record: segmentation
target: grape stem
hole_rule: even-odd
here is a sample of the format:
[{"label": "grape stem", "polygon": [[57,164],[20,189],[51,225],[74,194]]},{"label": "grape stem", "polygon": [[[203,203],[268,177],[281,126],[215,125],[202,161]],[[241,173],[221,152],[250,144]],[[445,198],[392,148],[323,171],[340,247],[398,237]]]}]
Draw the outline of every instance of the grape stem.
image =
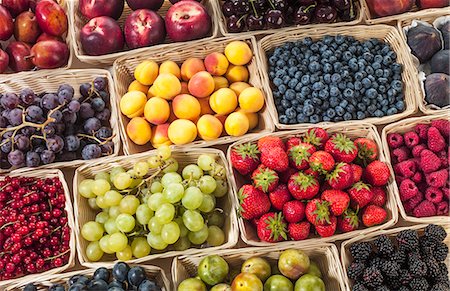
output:
[{"label": "grape stem", "polygon": [[83,134],[77,134],[78,137],[82,137],[91,139],[95,141],[100,145],[103,145],[112,140],[115,136],[115,134],[108,138],[103,141],[102,141],[94,136]]}]

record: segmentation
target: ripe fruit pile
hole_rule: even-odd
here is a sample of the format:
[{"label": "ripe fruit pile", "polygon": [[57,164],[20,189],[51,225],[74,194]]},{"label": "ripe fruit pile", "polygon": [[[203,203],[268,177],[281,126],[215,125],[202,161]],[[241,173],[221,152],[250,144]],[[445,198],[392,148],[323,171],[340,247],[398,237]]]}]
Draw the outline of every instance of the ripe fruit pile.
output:
[{"label": "ripe fruit pile", "polygon": [[114,149],[112,141],[113,133],[109,123],[111,112],[107,105],[109,101],[108,82],[105,77],[97,77],[90,83],[83,83],[79,89],[81,96],[75,96],[74,88],[67,84],[61,84],[56,92],[44,92],[37,94],[27,87],[18,93],[6,93],[0,94],[0,154],[1,168],[35,167],[61,161],[70,161],[80,159],[89,160],[112,154]]},{"label": "ripe fruit pile", "polygon": [[348,277],[355,281],[351,291],[386,290],[390,290],[445,291],[450,289],[448,277],[448,268],[445,262],[448,255],[448,247],[443,241],[448,236],[443,226],[429,225],[425,228],[423,235],[419,236],[418,232],[414,230],[404,230],[398,233],[394,240],[385,235],[378,236],[373,242],[358,242],[350,246],[350,250],[353,260],[347,270]]},{"label": "ripe fruit pile", "polygon": [[418,9],[439,8],[449,6],[450,4],[447,0],[418,0],[414,1],[406,0],[391,1],[379,0],[367,0],[366,2],[369,8],[372,15],[376,17],[381,17],[400,14],[410,11],[415,11]]},{"label": "ripe fruit pile", "polygon": [[[109,173],[101,172],[95,176],[95,180],[89,179],[83,180],[79,185],[79,195],[89,199],[89,205],[94,209],[103,209],[96,216],[95,221],[85,222],[81,229],[81,234],[84,239],[90,242],[86,249],[86,256],[91,261],[99,261],[104,254],[116,254],[117,259],[124,261],[134,258],[141,258],[150,254],[152,248],[159,251],[166,250],[171,244],[173,249],[180,251],[190,248],[191,244],[196,245],[218,246],[223,244],[225,240],[225,235],[221,228],[224,224],[224,215],[222,210],[216,207],[216,199],[224,196],[227,192],[226,172],[224,167],[216,163],[213,157],[209,155],[200,155],[196,164],[186,165],[178,175],[178,163],[171,155],[170,147],[163,146],[158,149],[158,155],[150,157],[148,161],[141,161],[136,163],[133,168],[127,171],[121,167],[115,167]],[[156,172],[149,176],[149,169],[156,169]]]},{"label": "ripe fruit pile", "polygon": [[222,2],[222,10],[223,14],[227,19],[227,26],[228,32],[240,32],[250,30],[249,31],[279,28],[291,25],[302,25],[314,23],[331,23],[337,21],[350,21],[356,19],[355,5],[353,0],[328,0],[324,1],[306,0],[255,0],[251,1],[241,0],[227,0]]},{"label": "ripe fruit pile", "polygon": [[41,179],[26,177],[12,177],[6,176],[0,183],[0,281],[16,278],[25,275],[39,273],[67,264],[70,256],[70,250],[69,246],[71,231],[68,225],[68,219],[65,204],[66,200],[63,187],[58,177],[53,178]]},{"label": "ripe fruit pile", "polygon": [[212,21],[207,9],[202,4],[192,0],[182,1],[170,0],[174,4],[168,10],[164,20],[157,12],[163,4],[165,0],[126,0],[129,7],[134,11],[126,17],[122,30],[117,20],[121,17],[124,7],[124,0],[80,0],[78,8],[83,17],[82,21],[88,21],[80,31],[80,39],[83,50],[88,55],[97,56],[122,51],[125,43],[129,49],[152,46],[163,43],[167,35],[170,40],[176,42],[187,41],[206,37],[211,32]]},{"label": "ripe fruit pile", "polygon": [[450,197],[449,180],[449,174],[450,152],[449,144],[450,128],[450,121],[442,119],[443,120],[434,120],[429,124],[419,124],[415,126],[413,131],[410,131],[403,134],[395,133],[388,134],[387,140],[391,153],[391,159],[395,174],[401,200],[404,208],[407,214],[417,217],[442,216],[448,216],[449,212],[449,201]]},{"label": "ripe fruit pile", "polygon": [[15,40],[9,42],[4,52],[0,44],[0,74],[6,72],[9,67],[13,72],[29,71],[36,67],[43,69],[52,69],[61,67],[67,64],[69,57],[70,50],[62,37],[66,34],[68,26],[67,16],[64,10],[57,2],[50,0],[40,1],[18,0],[4,0],[0,5],[0,41],[7,41],[14,35]]},{"label": "ripe fruit pile", "polygon": [[209,291],[236,290],[251,290],[260,291],[264,290],[273,291],[289,290],[294,291],[303,291],[307,290],[324,291],[326,290],[321,271],[316,263],[310,259],[306,253],[300,250],[293,249],[289,249],[281,252],[278,260],[272,266],[265,258],[257,256],[249,258],[243,263],[241,269],[233,270],[223,258],[217,255],[213,255],[203,258],[198,267],[198,277],[185,279],[178,287],[177,291],[191,291],[193,290],[204,291],[208,290],[206,286],[212,287]]},{"label": "ripe fruit pile", "polygon": [[[149,277],[146,273],[145,269],[139,266],[134,266],[130,268],[125,262],[119,262],[114,265],[111,271],[103,267],[97,268],[91,278],[85,275],[75,275],[70,278],[66,284],[55,283],[47,289],[53,291],[63,291],[67,290],[71,291],[80,290],[103,290],[116,291],[125,290],[148,291],[160,291],[162,290],[154,278]],[[47,286],[42,286],[38,283],[28,283],[22,291],[36,291],[40,288],[47,288]]]},{"label": "ripe fruit pile", "polygon": [[277,242],[289,239],[300,240],[309,238],[312,226],[321,237],[331,237],[338,230],[342,232],[352,231],[360,227],[360,216],[364,226],[369,227],[381,224],[387,219],[387,213],[384,207],[387,199],[384,187],[388,182],[391,173],[386,164],[377,160],[379,149],[373,140],[366,138],[358,138],[353,141],[344,134],[337,133],[329,137],[326,131],[320,128],[310,128],[304,136],[291,137],[284,141],[277,137],[263,137],[256,143],[245,143],[231,149],[231,163],[238,172],[250,179],[251,183],[242,186],[238,193],[240,204],[239,212],[244,219],[250,221],[256,226],[258,236],[262,241]]},{"label": "ripe fruit pile", "polygon": [[[121,98],[120,105],[121,112],[131,119],[127,126],[127,135],[135,144],[144,145],[150,141],[154,147],[173,144],[180,145],[189,143],[195,140],[197,136],[206,141],[217,139],[221,136],[224,128],[226,133],[231,136],[242,136],[258,125],[258,112],[264,107],[264,96],[260,89],[253,87],[247,83],[249,79],[249,72],[246,66],[252,59],[253,54],[248,44],[242,41],[232,41],[225,47],[224,54],[216,52],[207,55],[204,60],[197,58],[190,58],[183,62],[180,68],[174,61],[166,61],[159,65],[153,61],[144,61],[137,66],[134,73],[136,80],[131,83],[126,94]],[[152,130],[150,124],[155,126]]]}]

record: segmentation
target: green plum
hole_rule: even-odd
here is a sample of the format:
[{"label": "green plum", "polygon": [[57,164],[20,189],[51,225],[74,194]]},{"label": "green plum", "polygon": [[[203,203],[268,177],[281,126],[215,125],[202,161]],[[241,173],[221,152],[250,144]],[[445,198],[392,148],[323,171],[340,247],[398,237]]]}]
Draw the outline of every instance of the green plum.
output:
[{"label": "green plum", "polygon": [[310,261],[310,266],[308,271],[307,274],[310,274],[316,276],[320,278],[322,278],[322,274],[320,269],[316,262],[312,261]]},{"label": "green plum", "polygon": [[263,291],[263,284],[259,278],[255,275],[250,273],[241,273],[237,276],[236,276],[231,285],[232,290],[235,291]]},{"label": "green plum", "polygon": [[281,275],[281,273],[278,268],[278,264],[276,263],[272,265],[271,266],[271,270],[272,270],[271,274],[274,275],[278,274]]},{"label": "green plum", "polygon": [[213,286],[220,283],[224,282],[224,281],[227,276],[229,271],[229,267],[227,262],[221,257],[217,255],[211,255],[203,258],[198,267],[198,274],[201,279],[207,284]]},{"label": "green plum", "polygon": [[292,282],[287,278],[281,275],[272,275],[272,276],[268,278],[264,285],[264,291],[292,291],[294,290],[294,286]]},{"label": "green plum", "polygon": [[257,257],[253,257],[248,259],[243,263],[241,270],[242,274],[246,272],[254,274],[263,282],[269,278],[271,274],[271,268],[269,263],[263,258]]},{"label": "green plum", "polygon": [[207,291],[207,289],[205,285],[200,279],[194,278],[190,278],[185,280],[180,283],[177,290],[180,291]]},{"label": "green plum", "polygon": [[282,252],[279,258],[278,265],[279,271],[280,269],[281,274],[292,280],[297,280],[301,275],[306,274],[310,266],[310,261],[308,255],[304,252],[300,250],[289,249]]},{"label": "green plum", "polygon": [[321,278],[318,277],[310,274],[305,274],[298,279],[295,284],[295,288],[294,291],[324,291],[326,290],[325,285]]},{"label": "green plum", "polygon": [[223,283],[216,285],[209,290],[211,291],[232,291],[231,286],[227,284]]}]

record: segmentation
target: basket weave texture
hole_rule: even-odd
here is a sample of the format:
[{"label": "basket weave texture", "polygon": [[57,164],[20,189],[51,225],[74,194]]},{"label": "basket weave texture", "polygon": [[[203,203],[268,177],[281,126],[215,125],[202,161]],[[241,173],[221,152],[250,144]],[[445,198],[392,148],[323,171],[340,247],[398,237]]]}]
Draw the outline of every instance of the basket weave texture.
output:
[{"label": "basket weave texture", "polygon": [[[127,56],[122,57],[116,60],[113,67],[116,91],[116,102],[119,109],[120,99],[127,91],[129,85],[134,79],[134,69],[143,61],[149,59],[159,63],[167,60],[171,60],[180,64],[189,58],[199,58],[203,59],[209,54],[213,52],[223,52],[226,45],[232,41],[238,40],[247,42],[254,54],[253,58],[247,66],[249,73],[249,83],[257,88],[263,89],[264,85],[261,81],[261,77],[258,68],[260,65],[258,55],[256,40],[254,37],[242,36],[240,37],[234,37],[222,38],[211,40],[204,40],[200,41],[195,44],[185,44],[176,48],[152,50],[143,51],[135,54],[131,57]],[[153,148],[150,142],[142,146],[137,145],[130,140],[126,132],[126,128],[130,119],[122,114],[119,120],[124,153],[128,155],[147,151]],[[266,98],[266,104],[263,109],[259,112],[259,125],[247,136],[269,132],[273,132],[275,128],[272,121],[269,113]],[[240,139],[241,137],[224,136],[215,140],[209,141],[198,140],[181,147],[207,147],[215,145],[231,143]]]},{"label": "basket weave texture", "polygon": [[[387,198],[387,202],[385,206],[387,213],[387,218],[384,224],[367,228],[355,230],[356,231],[332,235],[334,236],[324,238],[317,235],[301,241],[286,241],[276,243],[276,245],[283,245],[308,246],[328,242],[348,239],[357,235],[370,233],[381,229],[385,229],[391,227],[397,223],[398,219],[398,213],[394,194],[395,186],[393,171],[391,169],[391,176],[386,188]],[[375,126],[368,124],[345,123],[338,125],[326,125],[322,127],[326,130],[329,135],[336,133],[343,133],[353,139],[360,137],[366,137],[375,141],[379,149],[379,160],[383,162],[387,162],[387,158],[382,146],[381,139]],[[257,235],[255,227],[248,221],[239,216],[238,221],[242,240],[246,243],[253,246],[272,246],[275,244],[260,241]],[[246,182],[245,178],[232,168],[231,162],[229,162],[229,168],[233,170],[233,175],[230,177],[233,188],[233,196],[235,205],[239,205],[238,197],[237,195],[239,190]],[[283,140],[306,133],[307,129],[302,130],[274,132],[271,136],[279,137]],[[249,142],[256,142],[259,138],[245,138],[231,145],[228,149],[227,155],[228,161],[231,161],[231,149],[235,146]]]}]

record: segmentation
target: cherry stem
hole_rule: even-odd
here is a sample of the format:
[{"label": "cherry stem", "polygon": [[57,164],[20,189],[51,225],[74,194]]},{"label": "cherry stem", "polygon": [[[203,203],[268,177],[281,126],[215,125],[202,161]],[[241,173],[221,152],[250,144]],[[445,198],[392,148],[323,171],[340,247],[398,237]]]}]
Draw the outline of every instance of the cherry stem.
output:
[{"label": "cherry stem", "polygon": [[252,9],[255,15],[255,16],[259,18],[259,16],[254,3],[256,1],[254,0],[249,0],[250,4],[251,2]]},{"label": "cherry stem", "polygon": [[272,1],[273,0],[268,0],[269,3],[273,10],[274,9],[275,11],[275,7]]}]

